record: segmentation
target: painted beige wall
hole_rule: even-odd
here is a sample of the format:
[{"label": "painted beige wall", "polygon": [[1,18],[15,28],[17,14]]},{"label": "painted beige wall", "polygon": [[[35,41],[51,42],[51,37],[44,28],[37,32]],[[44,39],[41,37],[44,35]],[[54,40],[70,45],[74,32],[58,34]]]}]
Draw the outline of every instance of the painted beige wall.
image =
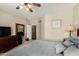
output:
[{"label": "painted beige wall", "polygon": [[25,20],[23,20],[17,17],[7,13],[8,12],[0,11],[0,26],[7,26],[11,27],[11,31],[12,29],[11,34],[14,35],[15,35],[16,31],[15,33],[15,24],[17,23],[26,25],[25,26],[25,32],[26,34],[26,29],[27,21]]},{"label": "painted beige wall", "polygon": [[[74,7],[73,11],[74,15],[73,13],[74,17],[74,18],[73,22],[77,29],[78,27],[79,29],[79,4],[78,4]],[[77,37],[77,32],[76,30],[73,34],[73,36]]]},{"label": "painted beige wall", "polygon": [[[73,8],[69,8],[65,7],[67,8],[63,7],[62,8],[58,8],[58,9],[51,11],[53,12],[47,13],[46,14],[41,20],[42,20],[41,28],[42,32],[41,33],[42,37],[41,35],[42,39],[48,40],[59,41],[63,40],[63,38],[68,37],[69,32],[68,34],[65,30],[68,25],[74,23],[72,22],[73,18]],[[52,24],[51,26],[52,20],[57,20],[55,19],[60,19],[61,21],[61,28],[56,29],[52,28]]]}]

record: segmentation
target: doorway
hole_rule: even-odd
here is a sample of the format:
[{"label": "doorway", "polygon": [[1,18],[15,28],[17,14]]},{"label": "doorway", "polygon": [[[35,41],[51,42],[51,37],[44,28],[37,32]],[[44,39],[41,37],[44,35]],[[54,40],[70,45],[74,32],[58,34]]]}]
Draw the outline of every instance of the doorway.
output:
[{"label": "doorway", "polygon": [[36,40],[36,25],[32,25],[32,40]]},{"label": "doorway", "polygon": [[22,44],[22,39],[24,35],[25,31],[25,25],[21,24],[16,24],[16,28],[15,31],[16,29],[16,34],[18,37],[18,44]]}]

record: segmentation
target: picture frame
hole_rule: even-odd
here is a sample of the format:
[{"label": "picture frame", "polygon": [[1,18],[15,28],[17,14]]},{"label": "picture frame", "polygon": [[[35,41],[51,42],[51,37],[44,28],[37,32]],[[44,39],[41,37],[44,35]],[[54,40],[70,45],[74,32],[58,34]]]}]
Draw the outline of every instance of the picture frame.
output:
[{"label": "picture frame", "polygon": [[16,35],[18,33],[22,33],[24,36],[25,30],[25,25],[16,23]]},{"label": "picture frame", "polygon": [[77,35],[79,38],[79,28],[77,28]]},{"label": "picture frame", "polygon": [[52,20],[52,28],[61,28],[61,20]]}]

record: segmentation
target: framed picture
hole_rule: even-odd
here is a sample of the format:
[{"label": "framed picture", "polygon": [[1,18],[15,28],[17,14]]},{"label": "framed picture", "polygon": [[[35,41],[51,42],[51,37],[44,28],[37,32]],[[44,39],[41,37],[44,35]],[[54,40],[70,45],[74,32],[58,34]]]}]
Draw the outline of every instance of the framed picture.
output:
[{"label": "framed picture", "polygon": [[52,28],[60,28],[61,26],[61,20],[52,20]]},{"label": "framed picture", "polygon": [[79,36],[79,28],[77,28],[77,36]]},{"label": "framed picture", "polygon": [[22,33],[24,35],[25,30],[25,26],[22,24],[16,24],[16,35],[18,33]]}]

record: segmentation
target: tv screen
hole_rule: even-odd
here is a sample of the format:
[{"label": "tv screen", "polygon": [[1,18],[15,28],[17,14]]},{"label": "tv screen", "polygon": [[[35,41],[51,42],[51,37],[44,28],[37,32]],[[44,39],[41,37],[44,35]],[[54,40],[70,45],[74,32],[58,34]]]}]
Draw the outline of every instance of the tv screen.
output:
[{"label": "tv screen", "polygon": [[1,27],[0,25],[0,37],[11,35],[11,27]]}]

